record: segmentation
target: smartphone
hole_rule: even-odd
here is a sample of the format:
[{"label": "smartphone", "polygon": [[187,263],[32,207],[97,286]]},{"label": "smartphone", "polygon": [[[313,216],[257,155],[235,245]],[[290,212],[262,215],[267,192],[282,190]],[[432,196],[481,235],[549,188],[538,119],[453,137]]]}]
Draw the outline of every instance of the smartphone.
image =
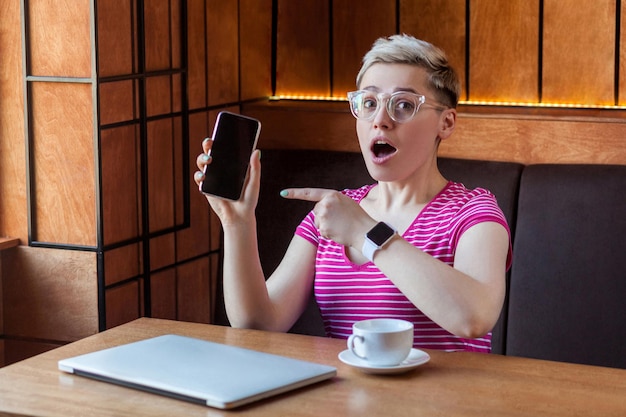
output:
[{"label": "smartphone", "polygon": [[243,190],[244,183],[248,174],[250,156],[256,147],[261,127],[261,122],[253,118],[225,111],[218,114],[212,137],[213,143],[209,153],[212,158],[211,163],[205,167],[205,178],[199,187],[203,193],[232,200],[238,200]]}]

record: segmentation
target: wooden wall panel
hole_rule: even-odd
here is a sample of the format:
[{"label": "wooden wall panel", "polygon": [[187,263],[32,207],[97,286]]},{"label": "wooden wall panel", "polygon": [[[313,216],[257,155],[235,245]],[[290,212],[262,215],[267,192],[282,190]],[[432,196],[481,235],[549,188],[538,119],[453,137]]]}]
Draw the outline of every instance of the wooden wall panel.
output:
[{"label": "wooden wall panel", "polygon": [[[182,55],[182,34],[184,33],[181,29],[186,22],[183,22],[181,13],[182,11],[182,3],[188,0],[170,0],[170,17],[169,21],[171,49],[170,66],[173,68],[179,69],[183,66]],[[149,3],[151,6],[152,2]]]},{"label": "wooden wall panel", "polygon": [[181,230],[176,233],[176,244],[177,262],[198,256],[209,251],[210,247],[209,241],[211,230],[209,223],[210,209],[205,197],[199,192],[193,181],[193,173],[197,170],[196,161],[197,156],[202,152],[201,143],[204,137],[210,134],[209,129],[208,112],[203,112],[190,115],[189,122],[189,154],[187,156],[190,168],[190,178],[183,179],[191,182],[190,191],[190,227]]},{"label": "wooden wall panel", "polygon": [[263,126],[262,138],[259,139],[259,148],[311,149],[359,151],[358,140],[356,134],[356,121],[350,112],[347,102],[329,103],[279,101],[266,105],[258,105],[252,104],[243,106],[242,113],[262,120]]},{"label": "wooden wall panel", "polygon": [[0,236],[9,236],[20,238],[22,242],[28,242],[28,222],[27,215],[25,166],[24,121],[23,67],[22,60],[20,10],[20,2],[10,1],[1,1],[0,6],[0,156]]},{"label": "wooden wall panel", "polygon": [[472,0],[470,11],[470,45],[469,70],[470,78],[468,82],[470,100],[533,102],[539,102],[539,68],[538,64],[539,44],[539,0]]},{"label": "wooden wall panel", "polygon": [[98,329],[96,262],[96,254],[92,252],[71,251],[20,246],[9,251],[4,251],[2,256],[4,301],[11,300],[4,303],[4,327],[7,335],[54,341],[73,341],[96,333]]},{"label": "wooden wall panel", "polygon": [[150,269],[153,271],[164,268],[175,263],[176,245],[174,233],[169,233],[150,239]]},{"label": "wooden wall panel", "polygon": [[[539,163],[578,163],[617,164],[626,165],[626,124],[615,121],[595,121],[586,119],[502,117],[497,118],[460,115],[456,131],[450,139],[441,144],[439,155],[444,156],[471,159],[510,161],[526,164]],[[593,138],[602,138],[595,142]]]},{"label": "wooden wall panel", "polygon": [[209,281],[210,291],[210,322],[213,323],[215,322],[216,309],[217,304],[218,288],[218,280],[221,279],[221,259],[219,253],[214,253],[209,256],[209,276],[211,277]]},{"label": "wooden wall panel", "polygon": [[90,0],[31,0],[27,2],[28,6],[30,50],[30,75],[76,77],[91,77],[92,72],[91,67]]},{"label": "wooden wall panel", "polygon": [[614,104],[615,34],[615,12],[616,2],[612,0],[544,0],[543,73],[543,82],[542,101],[550,103],[568,103],[610,105]]},{"label": "wooden wall panel", "polygon": [[618,100],[618,105],[622,106],[626,105],[626,2],[621,1],[621,5],[620,14],[621,18],[620,23],[620,48],[618,52],[619,54],[619,63],[618,67],[619,71]]},{"label": "wooden wall panel", "polygon": [[178,66],[179,62],[179,54],[175,53],[180,50],[180,39],[176,34],[180,29],[180,16],[178,12],[180,6],[178,0],[169,0],[169,1],[147,2],[144,7],[145,33],[145,63],[147,71],[155,71],[173,68]]},{"label": "wooden wall panel", "polygon": [[103,83],[99,84],[99,120],[101,125],[127,122],[135,119],[138,115],[138,96],[137,81],[133,80],[123,80],[123,81]]},{"label": "wooden wall panel", "polygon": [[145,83],[146,105],[146,113],[147,117],[165,115],[169,113],[181,111],[181,78],[179,74],[168,76],[154,76],[146,78]]},{"label": "wooden wall panel", "polygon": [[184,321],[189,321],[206,323],[210,323],[212,315],[213,306],[211,302],[212,297],[211,293],[210,266],[210,262],[208,258],[202,258],[195,261],[179,265],[176,269],[178,284],[177,293],[178,319]]},{"label": "wooden wall panel", "polygon": [[172,151],[174,192],[171,197],[174,205],[174,225],[179,226],[183,226],[188,219],[189,204],[187,191],[190,189],[190,177],[187,170],[192,168],[191,164],[187,169],[184,164],[188,161],[189,155],[189,149],[184,149],[188,146],[189,134],[188,127],[189,117],[189,113],[182,113],[186,115],[182,117],[176,117],[174,120],[175,131],[173,135],[174,145]]},{"label": "wooden wall panel", "polygon": [[434,44],[444,50],[452,67],[457,71],[461,80],[463,91],[465,91],[466,82],[465,78],[466,54],[465,38],[466,28],[466,0],[400,0],[400,32],[409,34]]},{"label": "wooden wall panel", "polygon": [[363,0],[356,2],[349,0],[336,0],[332,2],[333,27],[332,50],[332,95],[336,97],[345,97],[347,92],[356,90],[356,76],[361,66],[363,57],[377,38],[391,35],[396,33],[396,17],[397,13],[395,0]]},{"label": "wooden wall panel", "polygon": [[272,66],[272,0],[239,0],[239,34],[241,99],[244,100],[272,96],[272,78],[271,74]]},{"label": "wooden wall panel", "polygon": [[96,246],[96,215],[95,180],[92,99],[91,84],[37,82],[31,84],[32,100],[32,128],[34,164],[34,184],[35,197],[32,201],[36,228],[33,239],[39,241],[92,246]]},{"label": "wooden wall panel", "polygon": [[239,45],[238,36],[238,0],[207,0],[207,32],[208,42],[206,54],[209,67],[208,74],[208,104],[213,105],[238,102],[239,98],[239,54],[238,49]]},{"label": "wooden wall panel", "polygon": [[202,108],[207,106],[207,84],[206,41],[205,30],[206,32],[205,20],[206,12],[204,0],[189,0],[187,5],[188,9],[187,25],[188,39],[188,48],[187,52],[188,64],[188,75],[187,79],[188,87],[188,103],[190,109]]},{"label": "wooden wall panel", "polygon": [[148,189],[149,225],[151,232],[157,231],[175,226],[175,207],[172,197],[175,188],[172,157],[176,132],[171,119],[160,119],[148,123],[148,142],[147,146],[148,156],[148,172],[147,183]]},{"label": "wooden wall panel", "polygon": [[136,28],[131,17],[136,14],[136,3],[132,1],[106,0],[96,0],[98,33],[98,76],[103,77],[122,74],[132,74],[137,66],[137,62],[132,52],[136,47]]},{"label": "wooden wall panel", "polygon": [[174,184],[174,189],[171,196],[174,207],[174,216],[173,221],[176,226],[182,225],[185,220],[185,209],[188,205],[184,200],[184,190],[188,187],[190,179],[184,175],[183,159],[188,157],[187,153],[183,156],[184,144],[189,138],[182,136],[188,133],[183,126],[187,124],[182,117],[175,117],[173,120],[173,130],[172,134],[173,146],[172,145],[173,173],[172,180]]},{"label": "wooden wall panel", "polygon": [[111,328],[138,318],[142,316],[141,309],[142,308],[141,291],[142,286],[138,280],[118,286],[106,290],[106,327]]},{"label": "wooden wall panel", "polygon": [[141,232],[140,209],[141,205],[140,190],[140,173],[138,134],[138,126],[130,125],[112,129],[106,129],[101,132],[101,146],[102,184],[101,188],[103,233],[104,243],[109,244],[137,237]]},{"label": "wooden wall panel", "polygon": [[175,269],[168,269],[151,275],[151,284],[150,289],[151,293],[152,307],[151,316],[155,318],[170,319],[175,320],[177,317],[177,282]]},{"label": "wooden wall panel", "polygon": [[314,0],[302,0],[298,1],[284,0],[278,0],[277,64],[276,83],[277,94],[295,95],[306,94],[304,95],[330,96],[330,86],[329,11],[329,2]]},{"label": "wooden wall panel", "polygon": [[143,273],[141,252],[142,244],[131,244],[114,249],[109,250],[104,252],[104,269],[105,285],[108,286],[130,278],[136,277]]}]

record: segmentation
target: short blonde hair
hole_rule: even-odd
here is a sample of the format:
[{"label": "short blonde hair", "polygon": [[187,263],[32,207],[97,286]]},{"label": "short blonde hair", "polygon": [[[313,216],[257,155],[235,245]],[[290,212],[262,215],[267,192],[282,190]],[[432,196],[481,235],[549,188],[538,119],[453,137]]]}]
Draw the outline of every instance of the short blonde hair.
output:
[{"label": "short blonde hair", "polygon": [[375,63],[400,63],[418,66],[426,70],[429,75],[428,82],[437,96],[437,100],[450,107],[456,108],[461,90],[460,82],[456,72],[449,64],[445,53],[439,48],[425,41],[417,39],[412,36],[404,34],[399,34],[377,39],[370,50],[363,56],[363,63],[356,79],[358,89],[365,73]]}]

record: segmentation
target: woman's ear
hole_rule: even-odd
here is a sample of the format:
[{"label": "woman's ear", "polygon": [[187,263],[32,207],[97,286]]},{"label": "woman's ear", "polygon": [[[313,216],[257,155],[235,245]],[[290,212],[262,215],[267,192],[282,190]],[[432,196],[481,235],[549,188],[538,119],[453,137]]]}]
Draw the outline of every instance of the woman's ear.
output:
[{"label": "woman's ear", "polygon": [[451,108],[443,111],[441,116],[440,123],[439,139],[443,140],[447,138],[451,135],[454,130],[456,123],[456,119],[457,113],[455,108]]}]

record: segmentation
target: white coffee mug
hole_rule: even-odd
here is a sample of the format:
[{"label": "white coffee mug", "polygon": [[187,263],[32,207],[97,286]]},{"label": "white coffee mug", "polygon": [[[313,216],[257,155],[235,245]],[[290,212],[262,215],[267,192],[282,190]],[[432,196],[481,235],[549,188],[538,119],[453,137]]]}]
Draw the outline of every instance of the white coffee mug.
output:
[{"label": "white coffee mug", "polygon": [[412,323],[404,320],[396,319],[386,319],[373,319],[360,321],[353,324],[353,334],[348,338],[347,345],[350,351],[356,356],[374,366],[391,366],[398,365],[407,358],[413,345],[414,327]]}]

